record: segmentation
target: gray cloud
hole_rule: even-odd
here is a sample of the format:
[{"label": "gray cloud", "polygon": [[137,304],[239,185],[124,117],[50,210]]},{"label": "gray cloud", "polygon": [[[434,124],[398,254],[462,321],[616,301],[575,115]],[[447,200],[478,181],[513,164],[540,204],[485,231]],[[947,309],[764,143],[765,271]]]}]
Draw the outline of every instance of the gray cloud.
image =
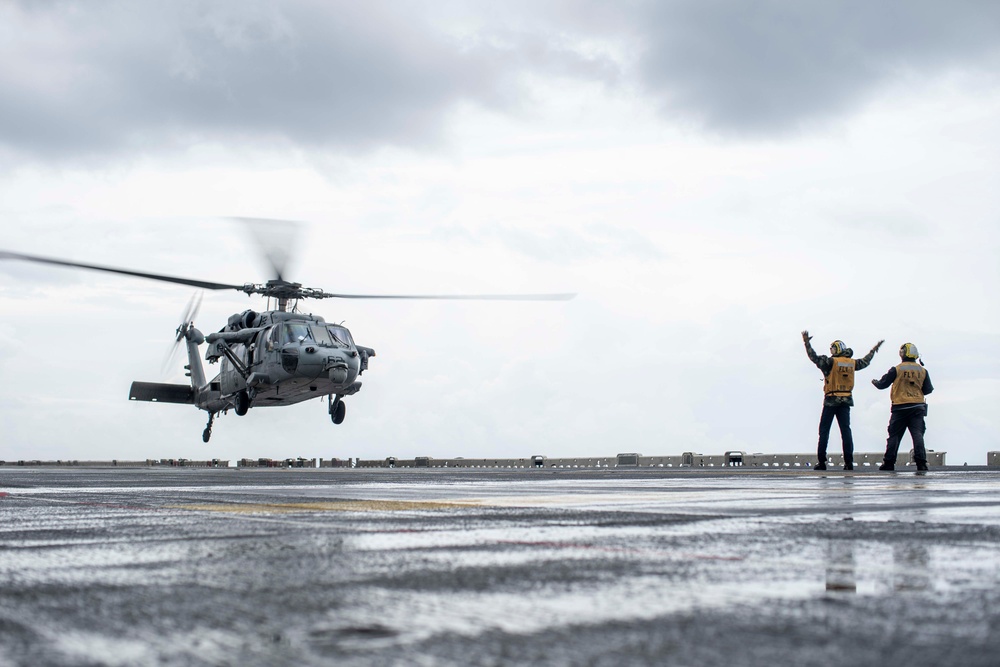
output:
[{"label": "gray cloud", "polygon": [[989,2],[851,2],[633,1],[608,5],[587,0],[544,3],[350,2],[182,1],[168,3],[90,2],[53,1],[0,4],[5,39],[0,46],[0,149],[45,159],[151,152],[209,142],[358,151],[386,145],[427,146],[441,140],[452,112],[463,102],[515,114],[530,104],[524,75],[635,85],[653,98],[668,119],[682,118],[724,133],[779,133],[854,110],[887,82],[906,75],[925,76],[957,69],[995,69],[1000,41],[1000,5]]},{"label": "gray cloud", "polygon": [[478,93],[480,65],[473,56],[464,58],[420,33],[396,22],[358,14],[351,6],[261,5],[191,3],[131,6],[113,3],[84,10],[21,14],[26,30],[42,32],[38,24],[52,20],[67,38],[63,46],[26,40],[42,53],[29,65],[37,78],[54,84],[37,86],[8,70],[2,80],[3,139],[16,147],[43,153],[100,151],[162,143],[255,135],[305,144],[363,144],[373,139],[404,141],[427,136],[442,107],[461,95]]},{"label": "gray cloud", "polygon": [[645,87],[662,98],[664,114],[689,116],[717,131],[755,134],[780,132],[850,111],[866,101],[880,84],[899,76],[928,77],[954,68],[992,71],[1000,53],[1000,4],[980,1],[952,2],[893,0],[889,2],[793,2],[766,0],[761,2],[681,0],[676,2],[650,3],[641,15],[644,22],[635,28],[645,47],[638,61],[639,77]]},{"label": "gray cloud", "polygon": [[116,2],[95,5],[64,2],[4,6],[0,13],[17,37],[3,49],[6,65],[0,65],[0,144],[26,153],[52,157],[124,150],[156,150],[169,145],[185,146],[198,141],[244,140],[286,142],[302,147],[365,148],[384,144],[411,145],[437,141],[449,112],[462,100],[502,108],[518,101],[516,73],[526,68],[567,76],[607,76],[608,64],[596,57],[544,42],[536,35],[503,32],[503,39],[449,37],[432,25],[433,12],[391,2],[268,3],[191,1],[165,4]]}]

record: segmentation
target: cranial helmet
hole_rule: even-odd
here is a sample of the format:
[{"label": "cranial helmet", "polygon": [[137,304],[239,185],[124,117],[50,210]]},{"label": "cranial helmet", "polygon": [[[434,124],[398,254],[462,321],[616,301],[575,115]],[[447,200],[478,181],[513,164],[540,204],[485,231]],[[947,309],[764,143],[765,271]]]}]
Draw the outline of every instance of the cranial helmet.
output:
[{"label": "cranial helmet", "polygon": [[904,343],[899,349],[900,357],[904,360],[915,360],[919,357],[919,353],[915,345],[911,343]]},{"label": "cranial helmet", "polygon": [[847,346],[842,340],[836,340],[831,343],[830,347],[831,355],[836,356],[843,354],[847,350]]}]

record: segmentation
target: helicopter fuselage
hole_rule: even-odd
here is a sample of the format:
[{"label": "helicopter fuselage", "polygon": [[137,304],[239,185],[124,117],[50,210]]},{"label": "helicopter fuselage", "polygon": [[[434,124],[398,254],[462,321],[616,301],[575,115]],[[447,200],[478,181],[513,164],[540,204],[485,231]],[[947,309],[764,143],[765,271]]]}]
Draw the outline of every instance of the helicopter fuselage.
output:
[{"label": "helicopter fuselage", "polygon": [[231,318],[229,326],[217,334],[210,334],[206,339],[209,345],[206,358],[210,363],[219,362],[220,370],[217,380],[221,398],[233,397],[247,390],[251,407],[288,405],[326,395],[347,396],[360,390],[359,376],[367,366],[367,359],[374,354],[370,348],[357,347],[347,327],[327,323],[322,317],[281,311],[271,311],[258,314],[249,311]]},{"label": "helicopter fuselage", "polygon": [[204,358],[211,363],[219,362],[219,374],[209,385],[218,383],[218,399],[229,402],[236,408],[240,392],[246,392],[250,407],[290,405],[314,398],[333,395],[340,397],[356,393],[362,387],[358,378],[367,367],[368,358],[375,355],[373,349],[356,346],[348,328],[328,323],[320,316],[281,311],[245,312],[231,317],[228,325],[221,331],[207,336],[208,349]]},{"label": "helicopter fuselage", "polygon": [[[253,407],[290,405],[314,398],[328,397],[330,417],[335,424],[343,423],[347,409],[342,399],[358,392],[363,384],[357,379],[368,367],[368,360],[376,355],[374,349],[356,345],[349,330],[342,325],[328,323],[320,316],[278,310],[259,313],[249,310],[230,316],[227,326],[218,332],[205,336],[189,322],[178,328],[178,341],[185,340],[189,363],[185,366],[191,379],[190,385],[133,382],[130,392],[130,400],[193,404],[209,413],[209,421],[203,434],[204,442],[209,441],[215,416],[232,409],[243,416]],[[200,354],[200,345],[207,343],[205,358],[209,363],[219,365],[219,373],[208,381]]]}]

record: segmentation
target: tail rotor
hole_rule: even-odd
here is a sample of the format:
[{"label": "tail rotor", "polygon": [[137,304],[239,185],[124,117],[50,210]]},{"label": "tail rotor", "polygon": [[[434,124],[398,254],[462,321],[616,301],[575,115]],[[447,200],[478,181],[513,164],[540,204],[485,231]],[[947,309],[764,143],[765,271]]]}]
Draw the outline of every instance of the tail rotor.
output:
[{"label": "tail rotor", "polygon": [[182,341],[186,339],[189,332],[193,330],[194,320],[200,308],[203,292],[196,292],[189,301],[182,315],[180,324],[175,331],[175,340],[164,360],[162,368],[162,373],[167,373],[171,366],[173,366],[177,353],[181,346]]}]

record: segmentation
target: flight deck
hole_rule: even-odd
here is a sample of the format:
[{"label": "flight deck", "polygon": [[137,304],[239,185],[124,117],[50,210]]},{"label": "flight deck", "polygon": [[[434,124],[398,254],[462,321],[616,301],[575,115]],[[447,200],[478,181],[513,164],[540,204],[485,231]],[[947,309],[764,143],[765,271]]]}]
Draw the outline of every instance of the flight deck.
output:
[{"label": "flight deck", "polygon": [[568,665],[996,665],[1000,641],[1000,471],[991,469],[882,473],[637,469],[492,469],[64,468],[0,467],[0,665]]}]

